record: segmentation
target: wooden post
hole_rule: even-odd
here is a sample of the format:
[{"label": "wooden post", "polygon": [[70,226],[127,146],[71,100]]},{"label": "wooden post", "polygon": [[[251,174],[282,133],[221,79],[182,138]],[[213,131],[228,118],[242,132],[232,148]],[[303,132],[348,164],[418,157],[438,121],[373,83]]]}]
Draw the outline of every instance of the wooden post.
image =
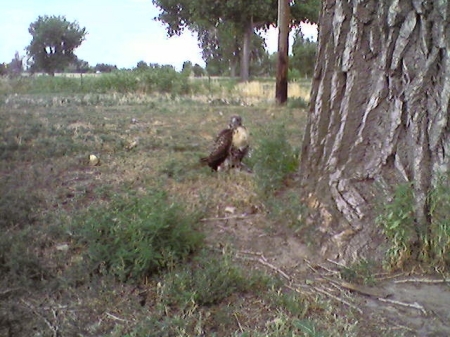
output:
[{"label": "wooden post", "polygon": [[282,104],[286,103],[288,95],[288,68],[289,24],[290,19],[289,0],[278,0],[278,53],[277,64],[276,87],[276,100],[278,104]]}]

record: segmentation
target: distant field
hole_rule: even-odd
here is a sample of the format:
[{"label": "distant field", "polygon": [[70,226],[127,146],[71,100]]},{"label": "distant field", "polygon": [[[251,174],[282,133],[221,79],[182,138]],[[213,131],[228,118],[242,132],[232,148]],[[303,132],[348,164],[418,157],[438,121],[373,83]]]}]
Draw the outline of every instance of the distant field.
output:
[{"label": "distant field", "polygon": [[[54,78],[41,74],[37,74],[33,77],[25,76],[21,78],[11,80],[4,78],[0,80],[0,93],[19,93],[23,94],[52,93],[76,94],[81,93],[91,94],[95,93],[104,94],[128,94],[132,93],[139,94],[150,94],[161,93],[186,96],[198,100],[218,99],[235,100],[242,100],[247,103],[268,102],[275,102],[275,80],[266,78],[254,80],[244,83],[240,83],[235,79],[219,77],[186,78],[175,72],[157,70],[149,73],[125,72],[98,74],[91,73],[85,74],[56,73]],[[292,99],[301,99],[308,103],[311,83],[309,78],[298,81],[290,82],[288,86],[288,97]]]}]

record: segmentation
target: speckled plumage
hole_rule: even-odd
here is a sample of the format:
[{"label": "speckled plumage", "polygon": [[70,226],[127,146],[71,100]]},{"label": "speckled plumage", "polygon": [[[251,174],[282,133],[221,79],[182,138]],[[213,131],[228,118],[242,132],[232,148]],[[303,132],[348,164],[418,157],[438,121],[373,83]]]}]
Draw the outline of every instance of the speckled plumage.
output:
[{"label": "speckled plumage", "polygon": [[218,136],[217,136],[212,150],[208,157],[201,158],[201,162],[205,163],[215,171],[217,171],[219,166],[227,159],[232,142],[232,138],[233,130],[228,128],[221,131]]}]

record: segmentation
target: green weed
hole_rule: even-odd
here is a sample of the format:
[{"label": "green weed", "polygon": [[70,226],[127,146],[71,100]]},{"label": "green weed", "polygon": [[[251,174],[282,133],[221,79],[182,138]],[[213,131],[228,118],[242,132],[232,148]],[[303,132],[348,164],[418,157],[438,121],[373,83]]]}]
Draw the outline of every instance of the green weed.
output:
[{"label": "green weed", "polygon": [[388,204],[384,205],[381,215],[376,219],[381,226],[387,238],[390,246],[387,252],[387,261],[389,266],[401,266],[414,252],[414,246],[420,247],[419,256],[422,261],[427,261],[439,266],[446,267],[450,264],[450,222],[447,217],[450,212],[450,187],[448,177],[442,177],[439,178],[431,189],[428,196],[428,214],[430,221],[426,230],[421,231],[422,234],[418,235],[416,225],[414,210],[414,202],[413,189],[410,184],[399,185],[394,192],[393,200]]},{"label": "green weed", "polygon": [[450,266],[450,220],[449,216],[450,212],[450,182],[448,176],[441,176],[437,181],[429,196],[429,209],[431,220],[431,224],[429,232],[429,238],[425,238],[428,245],[429,254],[436,264],[443,266]]},{"label": "green weed", "polygon": [[191,264],[185,267],[180,270],[176,270],[166,276],[163,281],[162,297],[166,304],[175,304],[181,307],[185,307],[189,304],[195,305],[206,306],[217,304],[235,292],[245,292],[268,287],[269,278],[259,274],[255,273],[249,276],[226,256],[222,257],[211,257],[211,253],[207,251],[203,251],[199,256],[195,258]]},{"label": "green weed", "polygon": [[306,316],[311,306],[308,299],[302,297],[298,294],[294,292],[287,292],[283,291],[279,288],[275,288],[268,292],[268,297],[270,302],[276,307],[284,311],[294,317],[301,318]]},{"label": "green weed", "polygon": [[50,272],[45,266],[40,258],[34,254],[33,248],[34,246],[33,242],[36,234],[34,229],[30,227],[28,229],[17,232],[9,232],[3,233],[0,237],[0,274],[8,278],[11,284],[29,286],[35,286],[42,280],[49,278]]},{"label": "green weed", "polygon": [[308,106],[309,102],[302,97],[297,97],[299,98],[293,98],[289,99],[287,104],[289,108],[306,109]]},{"label": "green weed", "polygon": [[288,190],[286,192],[276,196],[268,198],[265,203],[270,212],[269,214],[272,220],[276,222],[281,223],[292,228],[296,231],[299,231],[302,227],[304,223],[306,216],[307,209],[303,203],[302,205],[300,198],[298,190]]},{"label": "green weed", "polygon": [[375,268],[375,264],[367,260],[363,259],[347,267],[343,267],[340,273],[341,277],[345,280],[352,283],[368,285],[374,285],[375,281],[373,274],[373,269]]},{"label": "green weed", "polygon": [[376,221],[382,228],[388,240],[389,247],[386,254],[388,266],[400,266],[411,256],[411,241],[415,234],[414,198],[411,184],[402,184],[396,188],[391,202],[387,203],[382,206],[381,214],[377,217]]},{"label": "green weed", "polygon": [[196,229],[196,224],[201,214],[188,213],[182,205],[170,199],[164,191],[154,191],[142,196],[119,197],[112,200],[109,206],[104,209],[92,209],[86,214],[86,218],[78,218],[79,241],[87,246],[87,259],[94,268],[114,275],[123,281],[128,280],[137,281],[162,269],[172,266],[200,247],[202,243],[202,235]]},{"label": "green weed", "polygon": [[1,185],[0,190],[0,230],[4,232],[12,228],[24,228],[35,223],[37,219],[37,209],[41,207],[43,202],[42,198],[38,193],[29,191],[28,189],[18,187],[6,180],[0,180]]},{"label": "green weed", "polygon": [[284,124],[275,124],[263,129],[260,134],[255,137],[255,149],[251,156],[250,160],[254,169],[256,184],[261,195],[266,198],[284,186],[284,183],[288,175],[296,171],[298,166],[298,162],[299,150],[293,147],[288,141]]},{"label": "green weed", "polygon": [[329,335],[322,332],[317,328],[315,323],[313,321],[309,320],[295,320],[293,323],[294,326],[302,332],[304,336],[309,337],[324,337]]},{"label": "green weed", "polygon": [[236,321],[238,312],[247,304],[241,297],[251,293],[257,295],[261,292],[267,291],[273,282],[271,278],[259,272],[245,270],[232,261],[229,255],[219,256],[210,250],[203,250],[188,263],[178,267],[162,275],[155,286],[156,294],[152,296],[154,308],[153,315],[138,324],[129,336],[187,336],[206,335],[210,336],[233,335],[233,331],[237,328]]}]

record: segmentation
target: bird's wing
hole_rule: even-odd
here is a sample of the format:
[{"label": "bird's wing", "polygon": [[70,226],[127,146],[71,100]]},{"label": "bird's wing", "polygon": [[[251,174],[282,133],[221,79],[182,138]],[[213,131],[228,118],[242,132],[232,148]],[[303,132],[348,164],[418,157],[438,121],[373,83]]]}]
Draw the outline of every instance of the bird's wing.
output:
[{"label": "bird's wing", "polygon": [[233,134],[233,130],[229,129],[225,129],[220,132],[215,141],[212,151],[208,157],[202,159],[202,161],[207,162],[209,166],[215,170],[217,170],[217,167],[224,162],[227,157],[228,157],[230,148],[232,143]]}]

